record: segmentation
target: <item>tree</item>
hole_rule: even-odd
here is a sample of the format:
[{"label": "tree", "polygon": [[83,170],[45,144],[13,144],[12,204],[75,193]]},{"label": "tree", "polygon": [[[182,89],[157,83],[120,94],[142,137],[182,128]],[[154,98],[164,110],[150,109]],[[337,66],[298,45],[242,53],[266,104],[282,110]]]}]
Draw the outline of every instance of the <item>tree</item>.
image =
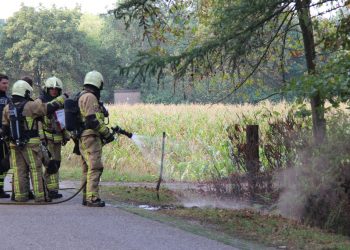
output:
[{"label": "tree", "polygon": [[89,52],[92,56],[97,69],[103,74],[105,82],[104,89],[100,95],[107,101],[112,101],[114,89],[121,88],[140,88],[140,82],[134,82],[131,84],[128,78],[120,75],[118,69],[120,65],[125,65],[131,62],[131,58],[135,58],[136,52],[135,47],[141,47],[142,43],[139,38],[142,38],[142,31],[134,29],[135,25],[131,25],[130,30],[125,31],[122,21],[117,21],[111,15],[101,16],[97,16],[84,14],[81,19],[79,29],[86,34],[89,39],[87,44]]},{"label": "tree", "polygon": [[[326,12],[344,6],[344,1],[324,0],[313,1],[309,0],[271,0],[267,1],[259,0],[246,1],[236,0],[221,1],[215,0],[201,0],[198,5],[194,4],[192,8],[181,8],[187,1],[127,0],[113,11],[116,17],[125,19],[127,23],[131,19],[137,17],[145,30],[145,35],[154,34],[153,38],[159,41],[164,40],[166,31],[174,32],[168,29],[169,23],[167,18],[179,12],[178,10],[190,11],[209,18],[205,35],[206,39],[197,39],[194,43],[190,43],[182,52],[172,53],[166,53],[160,49],[154,49],[141,53],[139,58],[130,66],[138,68],[139,75],[160,74],[167,69],[173,70],[176,79],[182,77],[189,72],[200,74],[207,74],[211,72],[215,74],[224,69],[229,73],[232,80],[232,86],[228,96],[236,91],[255,75],[259,68],[269,57],[269,53],[278,45],[281,49],[281,68],[285,67],[286,41],[290,32],[301,32],[302,36],[305,60],[308,74],[313,75],[316,71],[316,49],[313,25],[315,18],[311,16],[311,9],[318,9],[329,4]],[[324,99],[320,94],[320,90],[317,89],[309,95],[311,104],[314,136],[316,142],[321,143],[325,136]]]},{"label": "tree", "polygon": [[37,10],[31,7],[22,6],[20,10],[13,15],[8,21],[4,27],[1,39],[1,44],[3,49],[0,54],[0,58],[4,61],[9,71],[12,75],[17,77],[24,74],[29,74],[34,76],[34,80],[40,84],[44,78],[54,74],[61,76],[72,76],[74,80],[80,80],[82,72],[86,68],[74,65],[82,65],[82,61],[88,61],[88,55],[85,54],[86,48],[86,36],[78,30],[81,14],[78,9],[71,10],[54,8],[50,9],[41,8]]}]

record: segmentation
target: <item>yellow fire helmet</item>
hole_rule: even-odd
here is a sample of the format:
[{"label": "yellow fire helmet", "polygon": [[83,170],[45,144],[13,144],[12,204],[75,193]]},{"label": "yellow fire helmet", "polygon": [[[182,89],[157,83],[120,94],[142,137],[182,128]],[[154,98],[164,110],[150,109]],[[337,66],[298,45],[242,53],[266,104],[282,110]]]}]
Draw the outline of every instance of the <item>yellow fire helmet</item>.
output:
[{"label": "yellow fire helmet", "polygon": [[14,95],[24,97],[31,97],[32,93],[33,93],[33,89],[26,81],[22,80],[19,80],[15,82],[12,88],[12,95]]},{"label": "yellow fire helmet", "polygon": [[94,70],[87,73],[84,79],[84,85],[92,85],[96,87],[101,90],[103,89],[103,82],[104,80],[102,74],[99,72]]},{"label": "yellow fire helmet", "polygon": [[62,81],[58,78],[54,76],[49,78],[45,81],[45,83],[44,88],[46,92],[50,88],[56,88],[61,90],[63,89],[63,85]]}]

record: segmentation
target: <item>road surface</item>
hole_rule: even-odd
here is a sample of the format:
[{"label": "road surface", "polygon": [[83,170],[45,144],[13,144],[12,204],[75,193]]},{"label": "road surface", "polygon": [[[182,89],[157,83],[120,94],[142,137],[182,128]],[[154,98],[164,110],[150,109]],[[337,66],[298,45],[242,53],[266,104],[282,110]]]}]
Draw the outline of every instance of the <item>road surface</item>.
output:
[{"label": "road surface", "polygon": [[[145,218],[112,206],[107,206],[103,208],[94,208],[86,207],[81,205],[81,196],[78,196],[73,199],[65,203],[54,205],[38,206],[0,205],[0,249],[66,249],[64,250],[73,249],[120,249],[131,250],[150,249],[154,250],[189,249],[214,250],[239,249],[180,229],[154,220]],[[63,191],[66,197],[73,191]],[[0,202],[9,202],[9,199],[2,199]],[[7,182],[6,190],[10,189]]]}]

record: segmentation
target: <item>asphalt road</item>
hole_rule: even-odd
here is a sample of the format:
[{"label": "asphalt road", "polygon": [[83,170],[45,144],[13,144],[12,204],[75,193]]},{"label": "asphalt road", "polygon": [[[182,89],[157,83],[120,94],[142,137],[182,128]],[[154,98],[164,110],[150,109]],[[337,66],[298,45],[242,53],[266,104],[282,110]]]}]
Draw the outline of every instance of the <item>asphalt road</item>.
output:
[{"label": "asphalt road", "polygon": [[[0,205],[0,249],[74,249],[148,249],[156,250],[157,249],[199,249],[203,250],[224,249],[237,249],[219,242],[205,238],[159,222],[136,215],[114,207],[94,208],[85,207],[81,205],[81,198],[79,196],[63,204],[43,206],[30,206]],[[0,202],[8,202],[8,199],[2,199]]]}]

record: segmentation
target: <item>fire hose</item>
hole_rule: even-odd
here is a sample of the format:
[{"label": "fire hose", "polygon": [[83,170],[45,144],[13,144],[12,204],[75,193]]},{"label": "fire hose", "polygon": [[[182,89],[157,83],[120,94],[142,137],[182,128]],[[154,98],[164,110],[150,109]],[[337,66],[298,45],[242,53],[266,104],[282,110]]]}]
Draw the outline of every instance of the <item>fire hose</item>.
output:
[{"label": "fire hose", "polygon": [[[52,201],[48,202],[37,202],[33,203],[27,202],[0,202],[0,205],[54,205],[63,203],[68,201],[72,199],[78,195],[86,186],[87,182],[85,181],[82,185],[78,190],[78,191],[69,197],[65,199],[53,202]],[[132,136],[133,134],[124,130],[118,126],[116,126],[111,128],[112,130],[113,135],[116,134],[122,134],[128,137],[128,138],[132,138]],[[72,189],[70,188],[64,188],[67,189]],[[64,189],[59,189],[62,190]]]},{"label": "fire hose", "polygon": [[[78,195],[85,187],[86,185],[86,180],[82,185],[78,190],[78,191],[71,196],[65,199],[59,201],[51,202],[37,202],[33,203],[23,202],[0,202],[0,205],[51,205],[60,204],[68,201],[72,199]],[[165,139],[166,135],[164,131],[163,133],[162,142],[162,149],[161,160],[160,173],[156,188],[157,196],[158,200],[160,199],[159,197],[159,193],[160,185],[162,180],[163,168],[164,157],[165,145]],[[113,132],[112,131],[113,135],[116,134],[122,134],[128,137],[128,138],[132,138],[133,134],[122,129],[118,126],[116,126],[111,128]],[[72,188],[64,188],[59,190],[65,190],[70,189]]]},{"label": "fire hose", "polygon": [[72,199],[78,195],[85,187],[86,185],[86,180],[82,185],[78,190],[78,191],[71,196],[65,199],[59,201],[51,202],[37,202],[33,203],[27,202],[0,202],[0,205],[53,205],[63,203],[68,201]]}]

